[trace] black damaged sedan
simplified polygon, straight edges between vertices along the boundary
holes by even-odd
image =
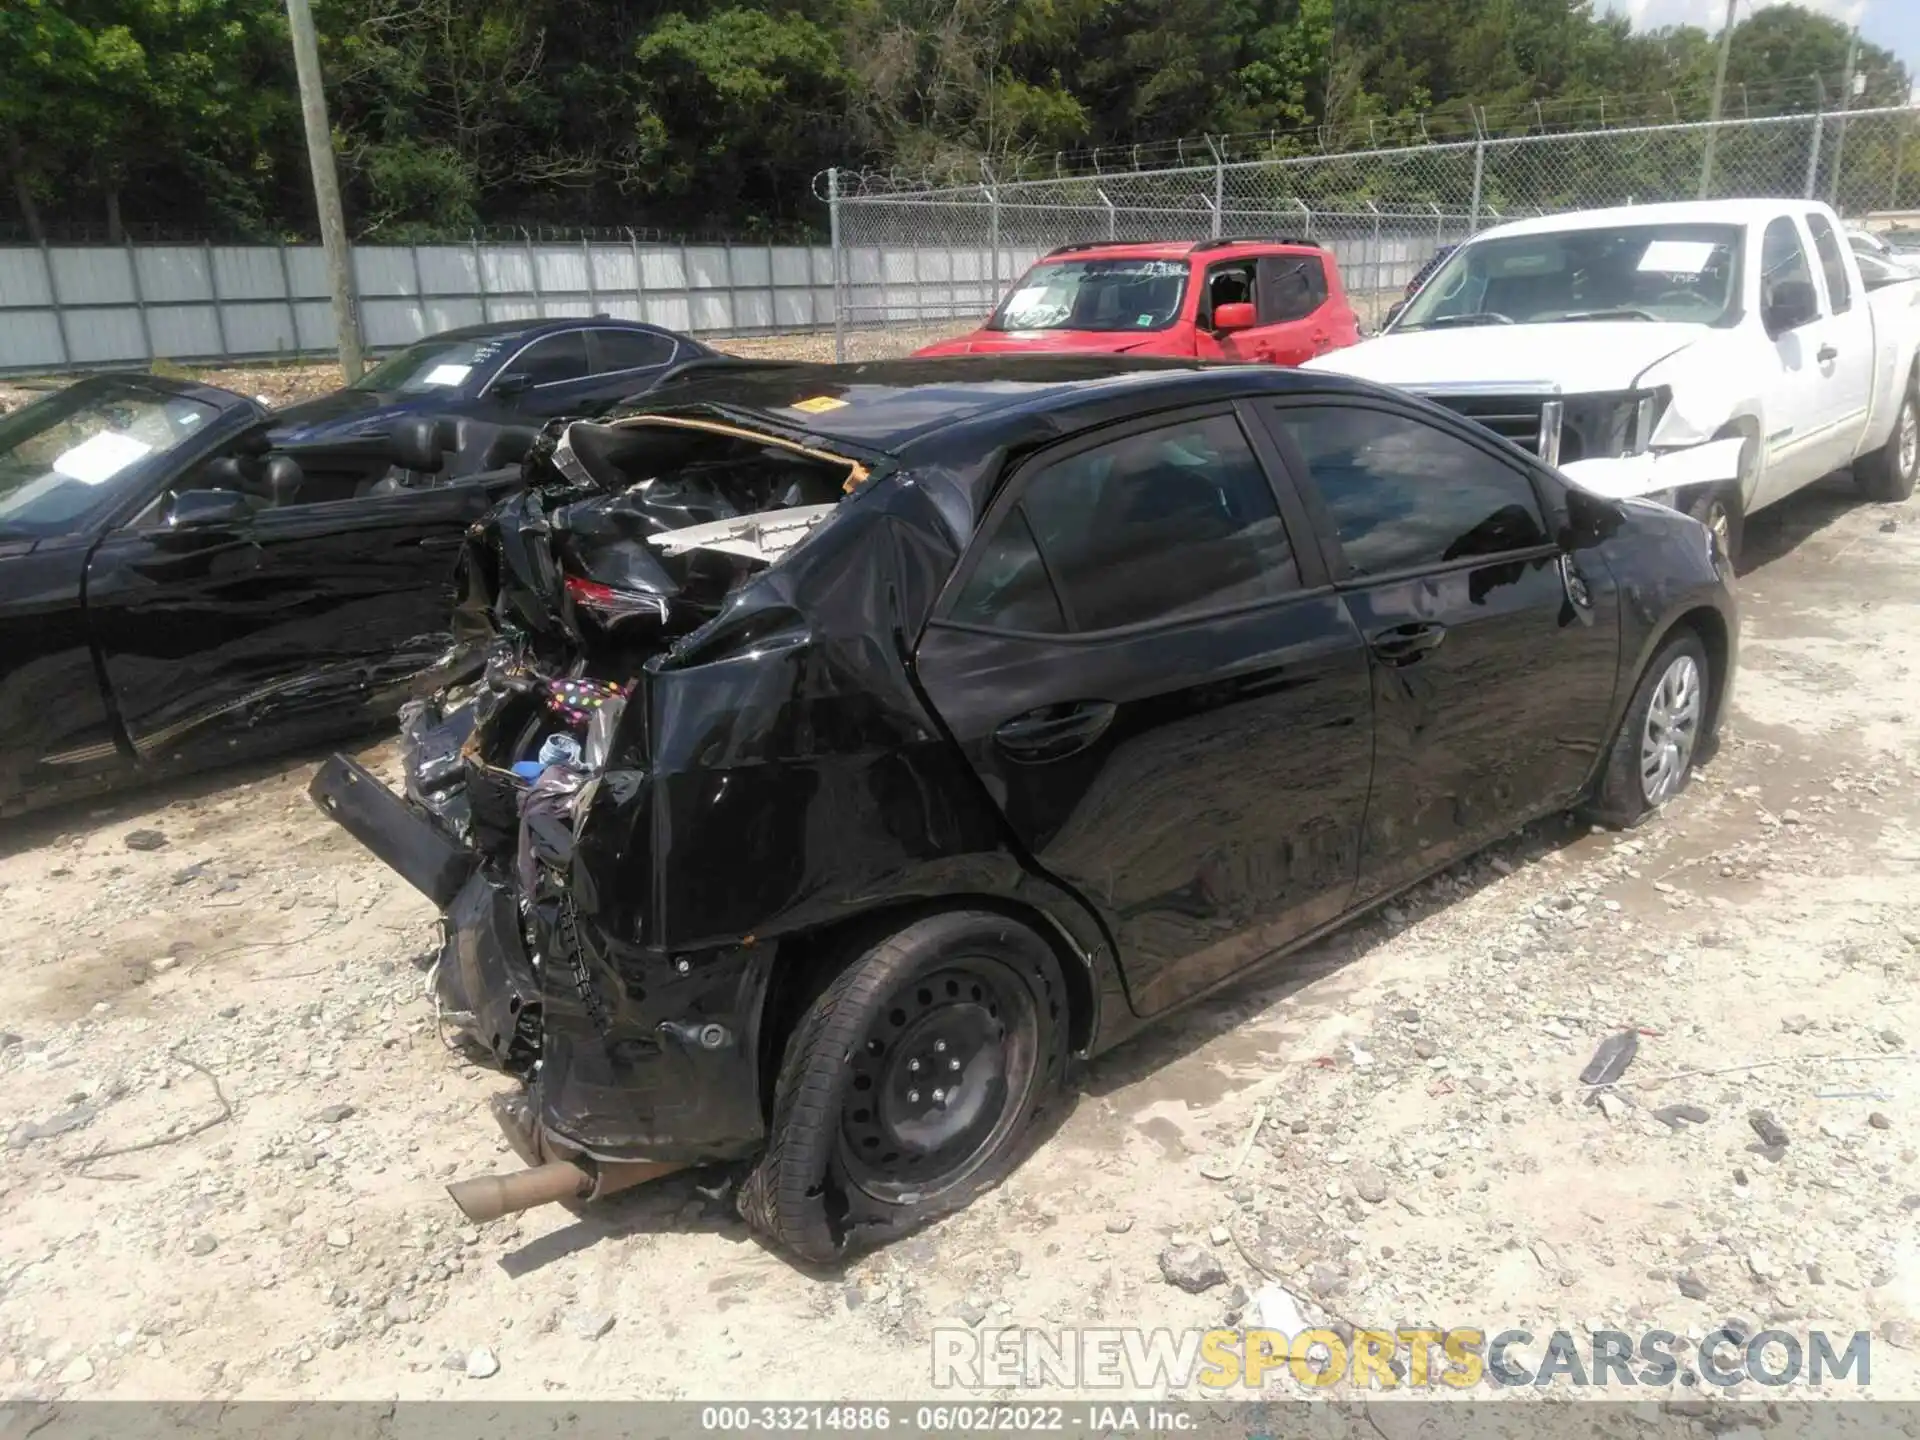
[[[314,781],[318,802],[447,911],[437,982],[444,1013],[525,1088],[500,1116],[529,1169],[451,1187],[472,1216],[617,1189],[687,1163],[741,1161],[743,1214],[792,1255],[822,1262],[952,1210],[1011,1171],[1067,1090],[1072,1065],[1258,963],[1297,947],[1537,816],[1577,805],[1611,825],[1633,825],[1680,792],[1726,711],[1738,634],[1728,570],[1705,527],[1666,508],[1597,498],[1493,435],[1425,402],[1342,378],[1279,369],[1003,358],[683,374],[634,411],[553,431],[530,462],[536,483],[475,530],[464,561],[463,631],[485,673],[407,716],[404,800],[338,757]]]

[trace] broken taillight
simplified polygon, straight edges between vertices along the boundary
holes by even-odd
[[[610,624],[639,616],[647,616],[663,623],[667,617],[668,607],[666,598],[654,594],[623,590],[595,581],[570,575],[565,577],[565,590],[574,603]]]

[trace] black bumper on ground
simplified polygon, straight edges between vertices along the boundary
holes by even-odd
[[[326,813],[442,910],[444,941],[434,979],[442,1020],[528,1086],[534,1125],[559,1150],[603,1160],[705,1161],[738,1159],[755,1152],[765,1137],[760,1092],[759,1017],[777,946],[738,946],[678,956],[612,941],[573,914],[569,896],[526,902],[513,882],[352,761],[334,755],[318,771],[309,793]]]

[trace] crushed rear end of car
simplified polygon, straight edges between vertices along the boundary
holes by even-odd
[[[461,563],[452,684],[402,713],[403,797],[341,755],[324,764],[310,790],[320,807],[443,910],[443,943],[432,979],[441,1020],[476,1055],[524,1083],[495,1110],[530,1172],[451,1187],[470,1215],[486,1216],[546,1200],[597,1194],[688,1164],[747,1158],[764,1142],[768,1057],[759,1028],[781,949],[856,907],[920,861],[991,840],[954,820],[932,765],[953,764],[907,673],[905,644],[953,565],[957,541],[924,489],[871,483],[868,462],[709,416],[645,414],[552,426],[528,460],[530,486],[471,529]],[[807,565],[783,564],[806,541]]]

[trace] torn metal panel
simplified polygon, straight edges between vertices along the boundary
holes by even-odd
[[[837,505],[823,505],[788,507],[756,515],[690,527],[653,536],[650,543],[665,555],[679,555],[695,549],[708,549],[760,561],[772,561],[788,551],[837,510]]]
[[[1743,440],[1736,437],[1682,449],[1652,452],[1635,456],[1570,462],[1560,467],[1563,473],[1595,493],[1614,498],[1658,495],[1696,484],[1735,482],[1739,477]]]

